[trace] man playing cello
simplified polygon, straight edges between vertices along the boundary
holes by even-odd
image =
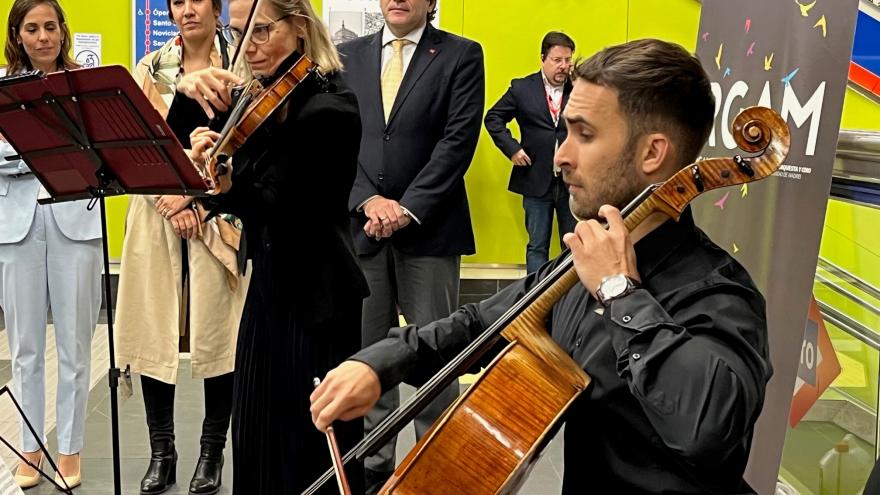
[[[753,492],[742,478],[748,457],[753,427],[763,405],[765,386],[772,373],[769,360],[764,300],[744,268],[696,227],[688,207],[677,222],[655,213],[629,233],[618,211],[650,184],[663,182],[697,157],[713,126],[714,104],[709,81],[698,60],[679,46],[658,40],[639,40],[605,49],[576,67],[574,88],[564,115],[569,134],[555,156],[569,190],[571,210],[582,220],[564,240],[572,254],[580,283],[563,296],[551,311],[547,327],[554,339],[593,379],[565,414],[565,473],[562,493],[636,493],[729,494]],[[356,418],[368,411],[381,392],[404,380],[418,386],[473,340],[560,262],[561,257],[481,303],[466,305],[449,317],[420,328],[413,326],[391,329],[387,338],[361,351],[329,373],[312,396],[312,417],[321,431],[334,420]]]

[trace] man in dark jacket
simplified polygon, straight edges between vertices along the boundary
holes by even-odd
[[[408,323],[426,324],[451,313],[458,304],[460,256],[476,252],[464,180],[478,141],[485,94],[483,56],[479,43],[434,28],[430,23],[436,7],[436,0],[380,0],[380,5],[387,25],[379,32],[340,45],[346,83],[357,94],[363,130],[356,178],[349,201],[356,250],[370,288],[370,296],[364,300],[362,334],[363,346],[386,338],[388,328],[398,323],[398,307]],[[395,466],[394,442],[365,462],[368,485],[382,485]],[[417,436],[422,436],[438,415],[458,396],[458,383],[454,383],[414,422]],[[368,432],[400,403],[396,388],[389,391],[365,419]]]
[[[563,494],[754,494],[743,479],[755,423],[762,408],[766,385],[771,375],[764,299],[743,267],[695,226],[689,207],[675,221],[655,210],[629,231],[618,211],[650,184],[663,182],[697,158],[713,126],[715,106],[709,80],[699,61],[680,46],[650,38],[607,48],[576,67],[574,87],[564,117],[570,133],[554,158],[569,187],[572,211],[583,220],[565,237],[579,281],[552,308],[544,323],[553,340],[593,379],[565,412]],[[419,386],[470,344],[562,261],[561,257],[481,303],[467,305],[446,318],[421,327],[414,325],[389,330],[388,338],[362,350],[330,373],[312,395],[312,418],[320,430],[336,419],[352,419],[364,414],[384,390],[404,380]],[[469,445],[466,435],[460,439],[462,452],[480,452],[480,445]],[[491,418],[476,417],[492,427]]]
[[[572,88],[569,76],[575,43],[569,36],[560,32],[549,32],[544,37],[541,47],[541,70],[523,78],[512,80],[510,88],[487,113],[484,120],[486,128],[499,149],[513,164],[508,189],[522,195],[526,229],[529,239],[526,251],[527,272],[531,273],[548,260],[554,210],[556,211],[560,241],[565,233],[573,231],[576,222],[568,206],[568,195],[558,168],[553,165],[554,152],[567,136],[566,128],[561,116]],[[512,135],[506,124],[515,119],[519,125],[521,137],[519,143]]]

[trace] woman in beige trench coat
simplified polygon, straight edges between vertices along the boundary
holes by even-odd
[[[223,461],[222,454],[230,421],[236,339],[248,281],[239,273],[236,258],[240,228],[233,217],[214,218],[204,223],[205,210],[190,198],[179,196],[131,196],[128,210],[122,258],[116,322],[117,326],[116,347],[118,364],[140,374],[152,451],[150,464],[141,484],[141,494],[162,494],[175,483],[177,454],[174,445],[174,395],[179,366],[179,343],[188,341],[192,364],[192,377],[204,379],[205,407],[199,460],[189,488],[190,494],[211,494],[219,491]],[[157,109],[164,115],[184,146],[189,148],[188,135],[196,126],[207,124],[207,118],[195,102],[175,92],[177,80],[185,73],[213,66],[228,66],[229,50],[218,30],[217,20],[221,9],[221,0],[168,0],[169,14],[182,33],[157,51],[148,54],[140,61],[133,74]]]

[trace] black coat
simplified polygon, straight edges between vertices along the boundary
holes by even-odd
[[[255,267],[250,291],[261,291],[265,300],[272,302],[279,318],[293,317],[301,323],[310,324],[327,319],[337,311],[339,303],[361,298],[369,292],[356,258],[349,228],[348,197],[355,175],[360,129],[357,100],[352,92],[344,88],[338,77],[330,77],[332,91],[318,94],[311,88],[298,88],[288,104],[286,117],[281,123],[272,119],[260,128],[233,157],[234,176],[232,190],[218,198],[219,205],[215,210],[233,214],[242,219],[244,251]]]
[[[550,189],[556,142],[562,143],[567,138],[567,130],[561,115],[557,125],[554,125],[549,108],[541,71],[523,78],[512,80],[510,88],[486,114],[484,121],[487,130],[496,145],[507,158],[511,158],[518,150],[523,149],[532,161],[532,166],[513,166],[508,187],[510,191],[529,197],[541,197],[546,195]],[[521,131],[521,143],[516,141],[507,127],[508,122],[516,119]],[[567,82],[564,87],[560,112],[564,109],[573,86]]]
[[[300,493],[330,466],[325,437],[312,426],[309,410],[309,396],[314,389],[312,377],[322,377],[359,348],[362,299],[369,291],[354,252],[349,225],[348,195],[355,176],[360,130],[357,101],[353,93],[343,87],[338,77],[330,77],[329,91],[319,92],[313,87],[297,88],[289,103],[257,131],[233,157],[233,187],[215,200],[220,203],[214,210],[235,214],[244,222],[243,247],[253,267],[237,342],[232,431],[236,474],[233,487],[234,493]],[[350,450],[363,436],[363,422],[356,420],[337,425],[336,434],[342,451]],[[349,480],[355,493],[363,492],[363,468],[356,462],[347,466]],[[331,493],[335,487],[328,483],[320,493]]]
[[[351,226],[358,254],[369,254],[377,251],[383,241],[368,240],[363,230],[367,218],[356,209],[371,196],[378,195],[398,201],[420,220],[421,224],[412,223],[392,236],[390,240],[396,248],[409,254],[441,256],[471,254],[476,252],[463,176],[470,165],[477,144],[484,105],[485,80],[482,48],[478,43],[434,28],[428,24],[405,74],[387,125],[384,118],[381,94],[381,66],[382,32],[356,39],[339,47],[345,66],[343,77],[356,94],[359,101],[363,131],[358,162],[358,172],[348,205],[353,215]]]

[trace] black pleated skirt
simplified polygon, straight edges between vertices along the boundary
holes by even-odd
[[[299,328],[296,322],[296,301],[289,299],[284,307],[278,307],[284,299],[260,286],[262,275],[255,269],[241,323],[237,347],[232,429],[233,447],[233,492],[237,495],[298,495],[331,466],[331,458],[325,436],[313,426],[309,409],[314,377],[320,377],[360,349],[361,300],[353,299],[347,311],[337,311],[331,320],[308,328]],[[355,420],[334,425],[343,455],[363,437],[363,420]],[[363,493],[363,467],[353,461],[346,465],[346,473],[354,493]],[[332,478],[318,494],[338,494],[336,482]]]

